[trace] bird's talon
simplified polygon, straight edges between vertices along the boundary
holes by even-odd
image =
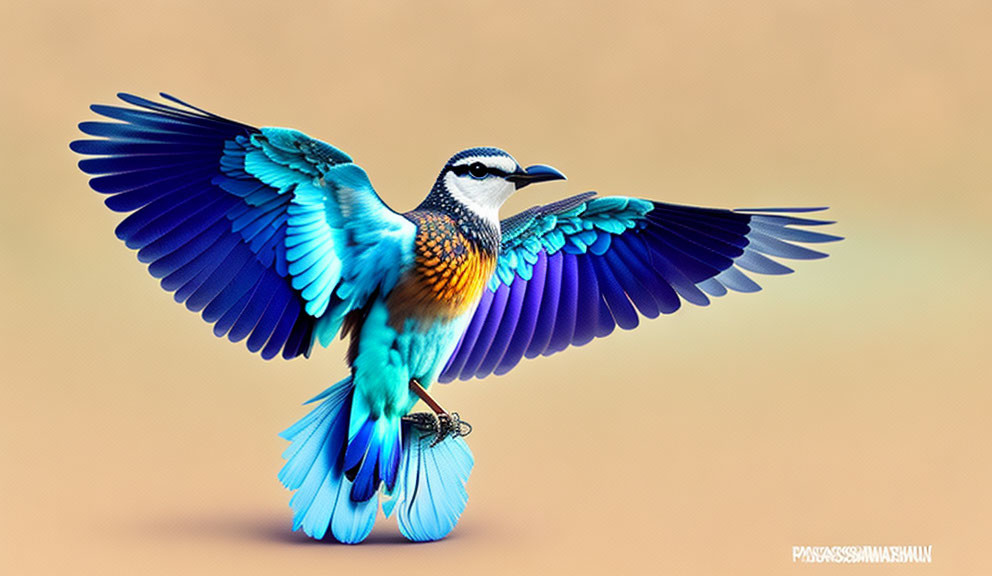
[[[449,436],[453,438],[457,437],[466,436],[472,432],[472,426],[467,422],[462,420],[457,413],[442,413],[438,415],[427,412],[420,412],[404,416],[402,420],[409,423],[415,428],[433,436],[430,447],[435,446]]]
[[[403,416],[401,420],[409,423],[416,429],[432,433],[436,433],[439,428],[437,417],[433,413],[425,412],[419,412]]]
[[[472,430],[471,425],[467,422],[462,420],[456,411],[451,413],[443,413],[438,416],[439,429],[436,434],[435,438],[430,445],[433,447],[449,436],[453,438],[463,436],[467,436]]]
[[[461,437],[469,435],[472,431],[472,426],[468,422],[461,419],[458,413],[452,412],[450,418],[451,426],[450,434],[454,437]]]

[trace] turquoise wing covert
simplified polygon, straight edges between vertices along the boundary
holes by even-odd
[[[110,195],[105,202],[114,211],[130,213],[115,231],[175,298],[214,326],[214,333],[235,342],[247,338],[247,347],[268,360],[281,352],[286,359],[309,354],[314,341],[330,342],[348,311],[362,307],[371,293],[392,288],[411,254],[415,225],[386,207],[372,187],[366,174],[346,153],[295,130],[254,127],[217,116],[162,93],[178,107],[122,93],[119,98],[134,107],[92,105],[93,112],[119,122],[82,122],[79,130],[96,138],[73,141],[69,147],[80,154],[96,156],[79,162],[95,191]]]
[[[676,311],[684,300],[703,307],[729,290],[753,293],[761,288],[742,271],[764,274],[786,274],[793,271],[770,257],[793,259],[816,259],[827,255],[795,244],[832,242],[841,238],[801,228],[833,223],[790,215],[824,208],[729,210],[690,207],[624,197],[598,197],[590,192],[542,206],[534,207],[501,221],[502,247],[494,275],[470,323],[440,377],[441,383],[507,373],[523,359],[552,354],[611,334],[617,326],[629,330],[639,325],[639,315],[651,318]]]

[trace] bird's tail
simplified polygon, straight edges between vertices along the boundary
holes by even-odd
[[[391,499],[383,503],[383,510],[388,518],[395,508],[400,532],[411,541],[431,541],[443,538],[454,528],[466,506],[468,497],[465,487],[474,464],[474,458],[463,437],[447,437],[437,444],[433,444],[434,436],[416,428],[407,422],[403,424],[403,452],[398,472],[398,481]]]
[[[294,531],[302,528],[306,534],[316,539],[323,539],[329,527],[333,537],[342,543],[356,543],[365,539],[372,529],[378,508],[378,495],[363,501],[354,501],[351,497],[352,483],[344,474],[343,457],[346,446],[351,403],[354,386],[350,376],[311,399],[308,403],[320,401],[319,405],[298,422],[279,435],[292,442],[283,455],[287,462],[279,473],[279,478],[285,487],[296,492],[289,503],[294,512]]]
[[[387,517],[396,509],[400,531],[409,539],[417,541],[436,540],[444,537],[454,528],[467,502],[466,483],[473,464],[472,454],[462,438],[448,438],[432,446],[432,435],[406,424],[392,423],[383,418],[366,421],[349,440],[348,436],[354,386],[349,376],[308,402],[321,402],[317,407],[280,435],[292,443],[282,455],[287,461],[279,474],[280,481],[288,488],[296,491],[290,502],[294,515],[294,530],[301,529],[312,538],[323,539],[329,529],[335,539],[344,543],[356,543],[365,539],[371,531],[376,517],[381,483],[384,495],[393,497],[382,505]]]

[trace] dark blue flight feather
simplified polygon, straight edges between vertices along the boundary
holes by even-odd
[[[181,108],[122,93],[121,100],[138,108],[94,105],[91,110],[116,122],[92,121],[80,123],[79,130],[98,139],[77,140],[69,146],[76,152],[99,157],[80,160],[80,169],[93,176],[90,183],[95,191],[110,195],[105,202],[112,210],[132,213],[119,224],[115,233],[131,248],[138,250],[139,260],[149,264],[149,270],[192,311],[203,311],[204,320],[215,323],[218,337],[229,333],[232,341],[248,337],[248,347],[269,358],[281,353],[288,358],[309,353],[316,319],[305,312],[301,296],[292,287],[279,252],[284,250],[278,240],[284,237],[285,213],[289,198],[243,172],[244,180],[233,179],[222,167],[225,151],[235,147],[237,137],[260,133],[258,129],[208,113],[167,96]],[[267,194],[270,201],[259,209],[251,192]]]
[[[813,211],[806,209],[781,209],[738,211],[702,208],[616,197],[598,198],[590,192],[544,206],[533,207],[502,221],[503,249],[495,277],[482,301],[497,296],[500,306],[481,306],[441,375],[441,382],[507,373],[524,357],[547,355],[608,335],[617,326],[626,330],[638,326],[640,316],[651,318],[678,310],[683,299],[696,305],[707,306],[710,296],[720,296],[731,290],[751,293],[761,288],[741,270],[762,274],[787,274],[793,270],[772,258],[806,259],[819,258],[825,254],[794,244],[798,242],[830,242],[840,238],[801,228],[829,223],[788,215]],[[516,296],[506,305],[507,291]]]

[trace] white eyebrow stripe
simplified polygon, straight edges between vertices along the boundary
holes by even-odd
[[[504,156],[472,156],[460,160],[452,165],[455,167],[467,166],[477,162],[482,164],[490,168],[495,168],[506,173],[511,173],[516,171],[518,165],[514,159]]]

